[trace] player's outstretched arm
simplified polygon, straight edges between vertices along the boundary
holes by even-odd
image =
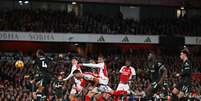
[[[94,68],[104,68],[104,64],[96,64],[88,63],[84,63],[80,65],[83,66]]]
[[[67,77],[62,80],[66,81],[69,80],[73,75],[73,73],[76,69],[77,68],[73,66],[71,71],[69,75]]]

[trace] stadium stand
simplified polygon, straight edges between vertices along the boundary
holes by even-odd
[[[36,84],[31,84],[31,77],[38,79],[35,75],[38,75],[38,73],[31,75],[34,70],[35,62],[37,57],[35,51],[39,48],[51,53],[46,53],[47,57],[55,61],[49,64],[50,65],[51,83],[47,84],[48,92],[47,97],[48,101],[56,101],[55,92],[56,91],[53,86],[53,83],[58,73],[64,72],[66,77],[69,73],[70,75],[72,65],[71,60],[72,56],[77,56],[80,63],[88,63],[92,60],[95,60],[99,55],[103,55],[107,66],[109,81],[109,87],[115,90],[117,88],[119,81],[120,68],[125,65],[125,61],[129,58],[132,63],[132,67],[134,67],[136,72],[136,77],[130,86],[133,93],[125,97],[129,96],[130,101],[146,101],[147,96],[145,93],[147,88],[152,82],[148,74],[151,66],[148,64],[147,56],[150,51],[155,51],[164,65],[167,69],[168,74],[164,81],[163,87],[156,92],[153,97],[155,101],[159,101],[165,97],[173,96],[171,91],[175,85],[179,82],[179,78],[175,75],[181,71],[181,66],[182,62],[179,58],[180,46],[187,45],[192,53],[189,59],[192,63],[192,89],[191,93],[184,98],[194,101],[201,101],[201,55],[200,50],[201,38],[199,37],[201,32],[201,16],[193,16],[196,11],[189,14],[191,16],[184,16],[180,17],[176,16],[176,11],[184,9],[188,12],[189,9],[185,2],[190,0],[185,0],[184,5],[180,7],[171,9],[166,12],[174,12],[174,16],[166,14],[156,14],[156,16],[168,16],[168,17],[146,17],[147,15],[151,15],[157,8],[153,7],[150,11],[151,13],[146,15],[149,10],[144,6],[135,7],[139,9],[145,9],[134,14],[144,13],[144,15],[138,15],[139,19],[124,18],[123,13],[108,14],[103,15],[105,8],[99,15],[98,8],[90,13],[84,12],[84,9],[96,7],[96,3],[94,6],[87,5],[77,13],[73,11],[44,9],[39,7],[37,9],[37,3],[41,5],[48,5],[48,0],[36,0],[36,4],[33,6],[31,0],[26,4],[22,2],[28,2],[24,0],[17,1],[11,0],[13,4],[12,8],[5,10],[0,10],[0,43],[0,101],[33,101],[33,92],[37,90],[41,87]],[[62,88],[62,101],[69,101],[69,96],[74,83],[73,79],[66,81],[63,78],[61,82],[65,82]],[[79,41],[80,37],[74,37],[67,34],[80,34],[87,33],[85,38],[89,40],[87,42]],[[83,72],[94,72],[95,69],[84,67],[82,69],[83,64],[76,64],[76,69],[81,68]],[[111,41],[112,37],[108,42],[106,35],[111,36],[117,34],[119,36],[124,38],[122,39]],[[142,36],[147,35],[146,39],[138,43],[134,38],[138,35]],[[22,69],[15,66],[16,60],[21,60],[25,65]],[[98,39],[94,37],[95,41],[90,42],[88,36],[92,34],[96,34]],[[135,6],[124,5],[119,7],[118,12],[120,12],[120,8],[126,6],[128,10]],[[67,1],[66,8],[75,9],[71,7],[77,4],[70,4]],[[70,36],[69,38],[65,37],[65,38],[57,36],[56,33],[62,33],[62,35]],[[56,36],[49,40],[49,36],[45,36],[50,34]],[[164,7],[160,7],[164,9],[155,13],[160,13],[168,8]],[[29,35],[30,39],[26,38],[23,39],[24,35]],[[151,39],[152,34],[157,36],[153,38],[154,42]],[[14,37],[21,34],[22,38]],[[38,89],[34,89],[34,85],[38,87]],[[51,4],[60,3],[56,2],[51,2]],[[84,98],[86,95],[79,94]],[[42,32],[40,33],[32,33],[33,32]],[[41,33],[45,33],[42,37]],[[78,40],[70,40],[74,38]],[[26,76],[30,76],[30,78],[26,78]],[[106,10],[109,5],[106,5]],[[111,98],[116,95],[112,95]]]
[[[35,57],[29,56],[25,56],[13,53],[6,54],[2,53],[1,55],[0,66],[0,81],[1,79],[0,86],[0,100],[7,101],[31,101],[31,88],[29,85],[29,81],[23,77],[31,72],[33,68],[33,58]],[[133,67],[135,67],[137,73],[137,77],[132,86],[133,87],[131,87],[135,95],[134,97],[137,99],[141,99],[142,101],[145,96],[144,91],[148,84],[150,83],[146,76],[146,69],[147,65],[146,60],[146,52],[150,51],[148,50],[150,49],[144,49],[144,51],[135,49],[132,53],[126,53],[128,54],[123,53],[118,55],[110,54],[112,55],[105,54],[107,66],[108,66],[108,69],[110,81],[110,85],[114,90],[117,86],[118,82],[118,78],[115,77],[118,73],[121,66],[124,65],[123,61],[125,61],[125,58],[132,54]],[[170,85],[178,81],[174,76],[179,70],[181,62],[176,56],[163,56],[160,58],[164,61],[165,65],[168,69],[168,76],[167,80],[169,81],[168,84]],[[64,71],[66,75],[70,73],[70,70],[69,55],[65,54],[63,59],[64,63],[61,67],[58,62],[52,65],[53,68],[51,70],[55,72]],[[193,91],[191,95],[194,96],[200,96],[201,92],[201,82],[194,79],[193,84]],[[25,64],[25,68],[21,70],[16,68],[15,68],[13,64],[15,63],[16,59],[19,59],[24,60]],[[70,88],[71,88],[72,83],[70,82],[64,86],[63,91],[65,101],[67,101]],[[53,90],[52,86],[49,85],[49,97],[50,101],[54,101]],[[193,67],[193,71],[197,71],[197,73],[200,67],[201,69],[201,64],[196,62],[199,62],[197,61],[191,61],[197,66]],[[48,54],[51,56],[55,56],[51,58],[53,58],[57,61],[61,61],[58,58],[58,54]],[[82,59],[80,60],[85,60],[86,63],[92,57],[81,57]],[[197,59],[191,59],[194,60],[200,60],[201,58],[199,57],[194,57]],[[163,90],[160,90],[159,94],[163,94],[162,93]],[[90,56],[94,56],[96,55],[92,55]],[[91,70],[87,70],[85,71],[89,71]]]
[[[194,36],[198,36],[201,31],[201,27],[200,29],[201,23],[201,17],[185,18],[176,19],[172,18],[173,19],[167,18],[150,18],[142,19],[139,21],[137,21],[133,19],[123,19],[121,14],[112,16],[108,16],[99,14],[88,14],[81,16],[76,16],[74,12],[67,13],[64,11],[42,10],[20,9],[17,10],[3,11],[0,12],[0,30],[3,31],[12,31],[35,32],[61,32],[72,33],[70,32],[77,33],[94,33],[98,34],[98,33],[121,34],[134,34],[161,35],[179,35]]]

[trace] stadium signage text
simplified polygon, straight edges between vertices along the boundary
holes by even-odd
[[[78,42],[95,43],[143,43],[154,44],[158,44],[159,42],[159,36],[157,35],[124,35],[118,34],[114,35],[108,34],[95,34],[88,33],[84,34],[76,33],[42,33],[24,32],[0,32],[0,40],[9,41],[30,41],[47,42]]]
[[[196,38],[196,42],[197,44],[201,44],[201,38]]]
[[[0,40],[18,40],[19,38],[17,34],[13,33],[1,33],[0,36]]]
[[[50,40],[54,40],[54,36],[51,34],[45,34],[47,35],[43,34],[29,34],[30,40],[40,40],[38,41],[42,40],[40,41],[47,40],[47,41]]]
[[[186,37],[185,38],[185,44],[192,45],[201,45],[201,37],[192,37],[188,36]]]

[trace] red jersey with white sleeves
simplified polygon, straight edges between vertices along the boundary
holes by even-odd
[[[81,81],[81,84],[79,84],[83,87],[85,86],[90,82],[97,82],[94,80],[99,78],[98,77],[96,74],[89,72],[84,72],[86,73],[82,73],[83,77],[80,81]]]
[[[120,70],[120,82],[122,83],[126,83],[131,79],[133,75],[136,75],[135,70],[133,67],[129,66],[123,66]]]
[[[81,74],[82,73],[81,69],[79,65],[73,65],[70,73],[64,80],[68,80],[69,79],[73,76],[73,72],[76,70],[80,70]]]
[[[108,81],[107,72],[107,68],[104,62],[96,64],[89,63],[89,64],[84,63],[83,66],[94,68],[98,68],[98,75],[100,78],[100,84],[106,84],[107,86]]]

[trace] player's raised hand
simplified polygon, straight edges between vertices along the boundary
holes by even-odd
[[[179,77],[181,75],[178,73],[177,72],[176,77]]]

